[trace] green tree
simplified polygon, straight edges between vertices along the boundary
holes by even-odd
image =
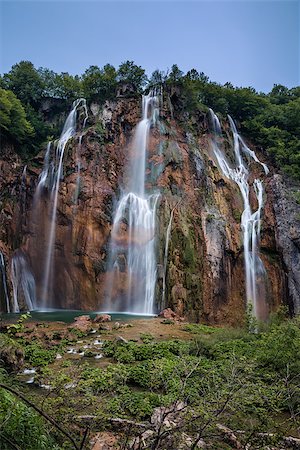
[[[57,76],[55,80],[57,96],[62,99],[67,100],[74,100],[82,96],[81,82],[78,75],[73,76],[66,72],[63,72]]]
[[[30,61],[22,61],[14,65],[13,66],[9,73],[3,75],[4,86],[8,89],[14,92],[15,95],[20,99],[23,104],[30,104],[35,106],[40,100],[43,95],[44,85],[42,80],[38,72]]]
[[[84,95],[88,101],[98,101],[101,103],[106,100],[114,97],[116,91],[117,81],[116,82],[117,74],[116,70],[111,64],[107,64],[101,69],[97,66],[90,66],[85,72],[82,77],[82,87]]]
[[[34,131],[32,126],[28,120],[27,121],[26,113],[20,101],[13,92],[0,88],[0,124],[1,134],[5,137],[17,143],[21,144],[34,135]]]
[[[171,68],[171,70],[168,77],[168,81],[171,83],[176,83],[181,82],[184,74],[183,73],[179,68],[177,64],[173,64]]]
[[[145,71],[142,67],[137,65],[132,61],[127,61],[122,63],[119,67],[117,74],[117,81],[123,83],[128,83],[132,85],[133,89],[138,92],[141,92],[147,81],[147,77]]]

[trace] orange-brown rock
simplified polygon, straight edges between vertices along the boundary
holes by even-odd
[[[202,320],[212,323],[241,323],[246,307],[244,261],[240,220],[243,209],[243,202],[237,186],[222,175],[212,155],[206,117],[204,112],[192,117],[182,110],[176,92],[169,98],[173,104],[170,112],[170,102],[165,101],[161,109],[161,119],[157,127],[151,129],[148,145],[147,174],[147,188],[153,192],[160,192],[156,233],[157,253],[157,269],[156,311],[169,307],[179,315],[194,320]],[[109,285],[111,298],[128,294],[128,278],[126,274],[126,259],[120,256],[118,277],[110,284],[112,270],[109,259],[109,244],[114,240],[126,248],[130,239],[126,223],[122,223],[116,236],[111,236],[113,214],[123,186],[130,176],[126,169],[132,150],[130,145],[134,128],[141,116],[140,100],[120,97],[115,102],[108,102],[102,107],[93,103],[90,107],[90,126],[83,133],[81,147],[78,134],[68,143],[64,160],[64,176],[60,183],[51,286],[47,306],[92,311],[106,310],[106,298]],[[0,159],[0,188],[1,198],[0,221],[0,248],[5,260],[10,296],[12,291],[10,268],[12,255],[19,247],[25,253],[35,278],[37,289],[37,299],[41,297],[44,272],[47,236],[49,232],[49,192],[45,189],[37,205],[33,199],[38,176],[42,169],[44,149],[28,166],[26,176],[21,179],[24,166],[12,147],[7,148]],[[261,313],[263,317],[283,303],[289,304],[291,311],[300,311],[300,254],[299,243],[300,217],[299,206],[288,194],[288,189],[282,177],[277,175],[264,154],[256,150],[260,159],[266,162],[271,170],[269,175],[264,178],[265,192],[265,203],[262,220],[260,256],[266,269],[267,277],[260,284],[260,296],[266,298]],[[166,231],[173,211],[166,269],[164,301],[162,301]],[[2,280],[0,276],[0,310],[5,308]],[[261,174],[261,167],[254,162],[251,180]],[[141,229],[141,243],[150,238]],[[78,159],[81,167],[79,184],[77,167]],[[254,208],[256,200],[253,195],[251,201]],[[78,199],[75,192],[79,185]]]

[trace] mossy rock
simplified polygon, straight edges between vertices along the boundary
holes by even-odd
[[[0,336],[0,359],[1,363],[5,368],[6,370],[14,372],[14,371],[18,371],[23,367],[24,363],[25,354],[23,349],[18,343],[6,336],[1,333]]]

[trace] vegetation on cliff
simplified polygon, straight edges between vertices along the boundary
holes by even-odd
[[[273,445],[282,441],[283,436],[296,435],[299,427],[299,385],[300,363],[299,353],[300,333],[299,320],[286,320],[281,312],[255,334],[245,329],[216,328],[197,324],[174,323],[157,319],[122,325],[105,326],[90,322],[91,328],[97,329],[99,336],[95,345],[95,334],[76,331],[72,326],[40,324],[35,328],[29,323],[10,338],[25,352],[25,367],[36,367],[34,385],[24,385],[17,374],[8,378],[4,370],[1,373],[1,385],[14,391],[0,389],[1,402],[0,415],[0,437],[1,449],[19,448],[29,442],[31,450],[47,448],[79,448],[86,428],[91,428],[91,432],[113,430],[123,443],[122,449],[140,448],[150,449],[173,448],[183,440],[182,449],[188,448],[187,439],[193,444],[203,440],[213,448],[233,448],[224,429],[239,430],[238,440],[252,448],[261,448],[269,442]],[[149,430],[140,447],[133,447],[132,439]],[[2,327],[0,342],[8,339],[9,327]],[[38,409],[34,411],[17,393],[19,392]],[[257,328],[257,324],[248,323],[248,329]],[[102,359],[93,358],[101,350]],[[2,362],[3,369],[12,369]],[[68,435],[74,440],[78,447],[74,446]],[[48,417],[56,419],[51,424]],[[85,357],[78,355],[85,351]]]
[[[116,97],[118,87],[126,85],[131,87],[123,95],[139,95],[148,83],[149,87],[161,87],[178,108],[193,115],[210,107],[223,118],[229,113],[238,121],[243,134],[269,154],[275,164],[296,179],[300,180],[300,87],[289,89],[281,85],[275,85],[270,94],[258,93],[251,87],[241,88],[228,83],[223,85],[210,81],[206,75],[193,69],[184,74],[175,64],[167,74],[156,70],[148,80],[144,69],[130,61],[123,62],[118,69],[107,63],[103,68],[91,65],[81,76],[64,73],[58,74],[46,68],[36,69],[30,61],[23,61],[13,66],[11,70],[0,79],[0,87],[6,90],[1,92],[1,110],[7,108],[6,104],[11,90],[20,101],[26,114],[20,111],[20,105],[13,100],[9,110],[12,115],[22,115],[16,126],[12,121],[1,119],[1,129],[2,135],[18,144],[17,151],[28,157],[40,150],[42,144],[53,135],[57,136],[58,130],[45,115],[42,110],[42,104],[47,99],[59,100],[61,111],[68,109],[70,102],[83,95],[89,103],[93,101],[101,104]]]

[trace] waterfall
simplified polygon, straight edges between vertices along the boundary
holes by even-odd
[[[253,189],[257,202],[258,208],[253,212],[251,208],[250,197],[251,187],[249,184],[249,167],[247,163],[247,158],[252,159],[263,167],[265,174],[269,172],[268,167],[258,159],[254,151],[249,149],[237,131],[236,126],[232,118],[228,116],[232,134],[233,134],[233,150],[235,163],[231,163],[225,155],[221,148],[221,142],[222,134],[219,120],[213,111],[210,108],[210,115],[213,133],[212,144],[213,151],[223,175],[235,182],[238,186],[242,196],[244,209],[241,218],[241,227],[243,234],[244,260],[246,284],[246,293],[247,303],[252,305],[254,317],[260,318],[260,310],[264,308],[259,304],[259,300],[264,301],[265,299],[259,299],[259,283],[261,278],[265,279],[265,269],[262,261],[259,255],[259,251],[261,220],[261,214],[263,207],[263,182],[259,179],[255,179],[253,183]]]
[[[2,277],[2,281],[4,294],[6,305],[7,312],[10,313],[10,304],[8,294],[7,284],[6,273],[6,269],[4,257],[3,253],[0,250],[0,270]]]
[[[44,270],[42,292],[41,298],[43,307],[47,307],[47,302],[49,295],[50,278],[52,274],[52,268],[53,256],[56,228],[56,222],[58,199],[58,195],[60,182],[63,177],[63,164],[65,149],[69,141],[74,135],[76,131],[76,125],[77,111],[79,107],[83,108],[85,113],[84,126],[88,117],[87,112],[86,100],[81,98],[74,101],[72,108],[66,120],[60,137],[57,142],[49,142],[45,153],[43,169],[40,175],[35,195],[34,202],[37,208],[43,189],[47,189],[50,194],[50,210],[49,212],[50,222],[48,234],[46,240],[46,250]]]
[[[129,181],[117,206],[111,234],[111,244],[110,267],[112,272],[107,291],[107,309],[111,311],[124,311],[145,314],[153,314],[156,280],[155,233],[156,215],[156,208],[159,195],[155,194],[149,195],[145,193],[145,184],[147,149],[150,127],[156,124],[159,112],[159,98],[151,91],[148,95],[144,95],[142,101],[142,119],[138,124],[135,131],[132,148],[132,155],[130,163]],[[120,284],[123,286],[118,290]]]
[[[86,123],[88,119],[88,115],[86,103],[84,103],[83,106],[85,114],[85,118],[84,119],[82,128],[82,132],[79,137],[78,145],[76,153],[77,176],[76,182],[76,186],[74,196],[74,202],[77,207],[78,198],[80,190],[80,179],[81,163],[80,159],[81,155],[82,140],[83,134],[83,130],[85,129]]]
[[[26,306],[28,310],[34,310],[36,307],[36,287],[34,277],[30,268],[26,257],[22,250],[17,250],[12,258],[11,265],[11,277],[13,288],[13,312],[20,312],[20,305]]]

